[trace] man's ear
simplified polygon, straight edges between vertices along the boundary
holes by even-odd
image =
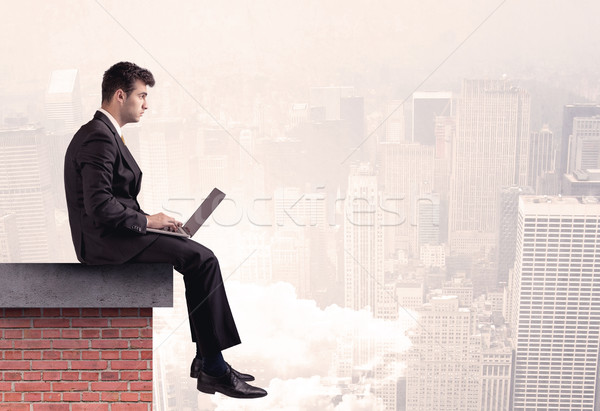
[[[127,96],[125,92],[121,89],[117,89],[114,96],[118,102],[124,102],[127,98]]]

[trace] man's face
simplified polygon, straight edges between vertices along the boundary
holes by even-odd
[[[147,86],[142,80],[136,80],[135,87],[123,103],[121,107],[121,119],[124,123],[139,122],[141,117],[147,108]]]

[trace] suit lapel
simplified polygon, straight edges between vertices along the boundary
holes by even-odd
[[[120,152],[124,163],[134,174],[134,186],[137,194],[139,193],[141,181],[142,172],[127,146],[123,142],[110,120],[101,112],[97,111],[94,117],[99,119],[103,121],[109,128],[113,134],[115,141]]]

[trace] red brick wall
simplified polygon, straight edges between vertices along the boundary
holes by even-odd
[[[105,411],[133,410],[138,411],[152,411],[152,308],[0,308],[0,411],[84,410]]]

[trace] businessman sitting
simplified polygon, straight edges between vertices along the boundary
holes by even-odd
[[[146,228],[175,230],[182,223],[163,213],[149,215],[141,209],[137,199],[141,184],[142,173],[125,143],[121,129],[125,124],[139,121],[147,108],[147,86],[154,87],[155,81],[150,71],[128,62],[120,62],[109,68],[104,74],[102,85],[102,105],[91,121],[81,127],[74,136],[66,152],[64,173],[67,204],[72,237],[78,260],[87,264],[169,263],[183,275],[192,339],[196,344],[197,354],[192,362],[190,375],[197,380],[197,389],[208,394],[218,392],[237,398],[255,398],[265,396],[267,391],[244,382],[254,380],[253,376],[235,371],[223,358],[221,351],[241,342],[228,302],[218,261],[209,249],[190,239],[146,232]]]

